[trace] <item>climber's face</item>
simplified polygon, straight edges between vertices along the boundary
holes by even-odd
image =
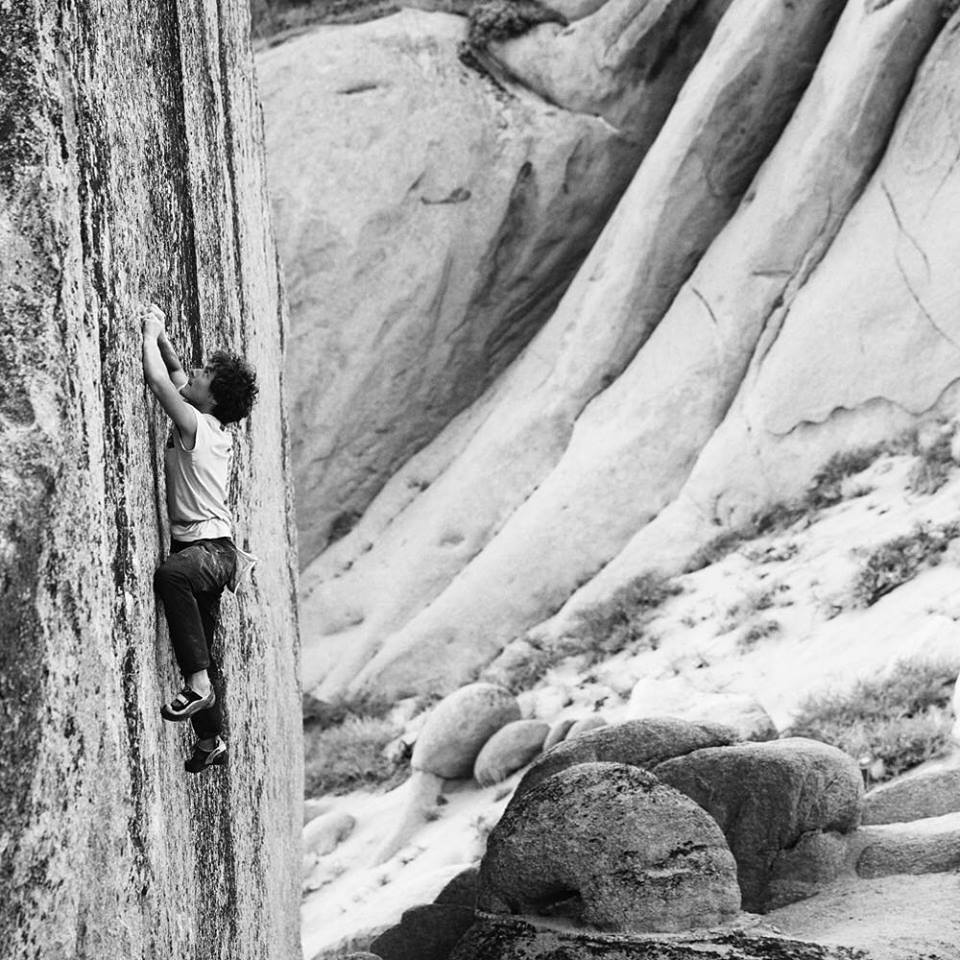
[[[217,405],[211,390],[211,386],[215,375],[214,369],[209,366],[191,369],[188,381],[180,390],[181,396],[189,403],[203,412],[209,412]]]

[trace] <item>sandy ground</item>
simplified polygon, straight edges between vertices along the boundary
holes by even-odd
[[[658,635],[658,649],[621,653],[587,670],[575,657],[557,666],[532,690],[518,697],[524,715],[550,720],[601,713],[608,722],[675,712],[673,705],[696,699],[698,693],[730,692],[755,696],[781,731],[789,724],[800,702],[811,693],[850,686],[859,678],[890,671],[904,658],[947,659],[960,664],[960,542],[956,542],[939,565],[920,574],[867,609],[856,606],[850,588],[867,550],[924,522],[940,523],[960,517],[960,470],[954,470],[951,481],[931,497],[910,493],[907,481],[913,457],[884,457],[848,484],[854,495],[810,521],[742,546],[737,552],[701,571],[679,578],[684,592],[668,601],[649,628]],[[375,856],[405,809],[406,787],[379,796],[360,793],[337,799],[337,807],[357,817],[357,829],[334,853],[306,861],[302,929],[305,960],[365,946],[376,933],[397,922],[404,908],[432,900],[449,878],[481,857],[487,830],[497,821],[520,774],[505,783],[482,791],[472,782],[448,783],[436,815],[390,861],[377,865]],[[840,881],[814,898],[771,913],[766,919],[790,935],[862,947],[878,960],[960,960],[960,876],[952,873]],[[741,639],[752,624],[775,619],[780,630],[746,649]]]

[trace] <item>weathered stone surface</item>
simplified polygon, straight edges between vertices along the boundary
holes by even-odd
[[[954,106],[939,103],[935,90],[944,81],[931,75],[919,117],[917,90],[910,95],[892,147],[876,169],[913,78],[940,25],[938,11],[921,1],[871,6],[849,3],[803,101],[727,229],[719,236],[627,372],[578,421],[581,450],[571,444],[566,481],[558,470],[538,493],[545,516],[563,502],[567,517],[575,513],[574,497],[583,498],[584,540],[572,539],[570,526],[554,524],[584,563],[600,529],[608,536],[622,519],[623,538],[603,572],[575,594],[543,633],[559,635],[578,613],[648,568],[678,569],[696,546],[717,535],[719,525],[741,522],[766,503],[800,494],[817,468],[837,449],[878,439],[909,425],[911,412],[927,407],[950,381],[955,349],[924,320],[900,276],[895,250],[910,258],[910,243],[896,240],[896,227],[882,188],[888,183],[899,209],[922,183],[912,217],[917,220],[951,168],[946,154],[929,166],[909,160],[914,172],[906,177],[898,159],[905,136],[918,139],[936,110],[947,129]],[[924,285],[938,304],[948,303],[956,293],[944,261]],[[905,368],[906,355],[937,357],[931,379]],[[845,238],[872,194],[874,216],[852,243]],[[549,557],[553,548],[518,527],[516,540]],[[609,510],[603,523],[588,520],[599,502]],[[951,231],[936,204],[941,236]],[[952,320],[938,314],[936,324],[949,332]],[[855,345],[859,340],[872,344],[869,358]],[[948,258],[952,236],[939,246]],[[592,477],[611,484],[602,491]],[[905,337],[917,341],[900,351]],[[844,309],[853,295],[856,311]],[[890,393],[892,406],[877,399]],[[902,391],[918,391],[909,402]],[[898,287],[896,303],[887,293]],[[829,388],[824,378],[835,369]]]
[[[291,424],[302,564],[314,558],[328,541],[345,533],[389,476],[491,382],[549,316],[629,180],[665,115],[669,99],[651,119],[643,142],[632,141],[591,114],[564,112],[519,90],[504,94],[458,60],[457,48],[467,29],[461,17],[408,10],[362,25],[325,27],[261,53],[257,62],[264,102],[272,200],[291,313]]]
[[[733,213],[762,160],[776,142],[812,72],[842,5],[838,0],[786,5],[782,0],[736,1],[688,80],[653,147],[552,318],[484,402],[485,417],[451,464],[383,530],[371,552],[355,555],[352,568],[304,603],[328,609],[325,643],[351,651],[325,679],[322,690],[383,688],[398,692],[420,685],[428,672],[447,690],[552,608],[623,545],[636,528],[671,498],[664,475],[677,481],[689,467],[690,450],[677,451],[676,459],[650,455],[646,424],[662,438],[661,421],[643,413],[624,435],[615,415],[605,433],[602,420],[580,430],[581,413],[618,376],[657,325],[698,260]],[[672,404],[678,401],[673,365],[692,343],[713,343],[699,333],[706,314],[697,298],[694,311],[684,319],[684,349],[634,376],[651,378],[644,395],[669,383]],[[618,460],[620,443],[636,433],[642,453]],[[689,430],[671,432],[689,438],[692,450],[706,439]],[[624,403],[625,386],[606,406]],[[700,397],[701,389],[691,384],[689,397]],[[358,668],[383,646],[360,675]],[[359,529],[357,547],[368,535]],[[712,369],[713,349],[704,361]]]
[[[546,722],[537,720],[517,720],[502,727],[484,744],[474,764],[474,777],[480,786],[486,787],[502,781],[528,763],[540,753],[550,728]]]
[[[735,864],[716,823],[693,802],[643,770],[622,764],[590,763],[562,771],[513,799],[490,836],[480,870],[477,904],[480,910],[496,913],[562,917],[610,931],[674,931],[706,927],[728,921],[740,909]]]
[[[475,683],[463,687],[446,697],[432,710],[417,739],[411,759],[411,767],[445,778],[469,777],[472,773],[475,761],[486,741],[504,725],[520,719],[520,710],[515,698],[506,690],[491,684]]]
[[[684,80],[703,52],[731,0],[714,0],[706,4],[696,0],[657,0],[639,7],[631,0],[610,0],[592,15],[567,28],[547,22],[510,41],[489,44],[490,64],[550,102],[580,113],[595,114],[647,145],[661,126]]]
[[[856,762],[837,748],[802,737],[762,743],[752,742],[699,750],[660,764],[652,769],[657,777],[694,799],[717,820],[736,859],[744,909],[757,913],[783,904],[800,889],[813,892],[806,884],[792,884],[782,852],[792,851],[798,842],[812,834],[847,834],[858,825],[863,786]],[[826,860],[814,868],[807,857],[801,864],[802,881],[812,876],[823,882],[831,879],[830,864],[840,870],[831,845],[823,846]]]
[[[447,960],[457,943],[474,921],[474,910],[458,904],[435,904],[416,906],[404,912],[399,923],[376,938],[371,944],[371,950],[383,960]]]
[[[671,935],[622,935],[549,929],[521,919],[485,917],[469,929],[449,960],[867,960],[862,952],[831,944],[822,944],[748,930],[730,929]]]
[[[603,727],[585,734],[575,740],[565,740],[538,759],[526,773],[517,788],[516,796],[532,788],[547,778],[567,768],[578,764],[603,761],[627,764],[645,769],[652,769],[666,760],[704,748],[731,744],[737,739],[733,730],[712,724],[696,724],[673,718],[658,717],[638,720]]]
[[[879,786],[867,792],[864,798],[862,813],[862,823],[866,825],[884,824],[911,821],[929,817],[937,817],[960,811],[960,767],[926,771],[901,778]]]
[[[0,742],[0,940],[4,957],[22,959],[168,957],[292,960],[300,955],[298,928],[302,766],[295,601],[295,559],[282,372],[284,313],[264,187],[260,120],[243,3],[229,0],[215,9],[194,3],[73,5],[32,0],[0,6],[0,317],[0,504],[3,575],[0,579]],[[143,389],[139,316],[143,301],[156,299],[168,312],[170,335],[188,365],[220,345],[243,353],[258,367],[261,400],[235,439],[232,484],[236,538],[264,558],[242,597],[223,599],[221,660],[230,751],[229,765],[194,778],[182,769],[190,739],[161,720],[159,706],[180,683],[151,581],[158,559],[168,548],[161,458],[167,421]]]
[[[918,874],[955,871],[960,867],[960,813],[953,813],[942,816],[926,818],[918,821],[863,827],[850,838],[850,858],[859,876],[866,878],[880,877],[895,874]]]
[[[345,811],[339,811],[335,810],[317,817],[309,822],[303,830],[303,844],[305,853],[312,853],[318,856],[324,856],[332,852],[344,840],[348,838],[356,826],[356,819]]]
[[[551,727],[543,744],[542,750],[545,752],[565,740],[569,731],[574,725],[577,722],[575,718],[567,718],[556,721]]]

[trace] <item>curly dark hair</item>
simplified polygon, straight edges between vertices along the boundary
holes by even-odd
[[[226,351],[217,351],[208,359],[208,364],[214,371],[214,377],[209,388],[217,405],[212,413],[224,424],[236,422],[247,416],[251,411],[259,390],[256,380],[256,372],[253,366],[238,356]]]

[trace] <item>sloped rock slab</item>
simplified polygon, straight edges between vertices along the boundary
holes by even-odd
[[[863,802],[862,821],[865,825],[874,825],[906,822],[932,817],[939,817],[960,811],[960,767],[930,771],[902,778],[877,787],[867,793]]]
[[[643,769],[651,769],[666,760],[704,748],[729,745],[738,739],[735,731],[717,724],[707,723],[693,723],[670,717],[641,719],[599,728],[570,739],[570,732],[565,740],[538,758],[523,777],[515,792],[518,797],[552,775],[577,764],[596,762],[624,763]]]
[[[445,904],[430,904],[414,907],[404,912],[399,923],[382,934],[371,943],[371,951],[382,960],[446,960],[457,943],[474,922],[473,909],[461,905]]]
[[[960,870],[960,812],[911,822],[869,826],[857,831],[851,839],[851,854],[857,874],[866,879],[898,874],[920,874]]]
[[[526,765],[541,752],[542,746],[550,729],[549,724],[539,719],[515,720],[501,728],[483,746],[474,764],[474,777],[479,785],[484,787],[499,783]]]
[[[509,919],[480,915],[476,924],[467,932],[451,955],[449,960],[870,960],[869,954],[842,946],[826,945],[737,929],[703,931],[695,934],[649,936],[639,935],[615,935],[547,928],[519,919]]]
[[[655,766],[655,775],[699,803],[718,822],[736,859],[744,909],[758,913],[809,895],[838,874],[843,861],[830,839],[852,831],[858,825],[863,787],[860,772],[852,758],[834,747],[802,737],[768,742],[751,742],[725,747],[700,750]],[[789,868],[799,845],[809,853],[796,872]],[[823,859],[817,859],[817,834],[823,836]]]
[[[563,770],[512,801],[490,836],[480,869],[477,908],[491,913],[559,917],[611,931],[672,932],[725,923],[739,912],[736,864],[716,823],[691,800],[641,769],[623,764],[590,763]]]

